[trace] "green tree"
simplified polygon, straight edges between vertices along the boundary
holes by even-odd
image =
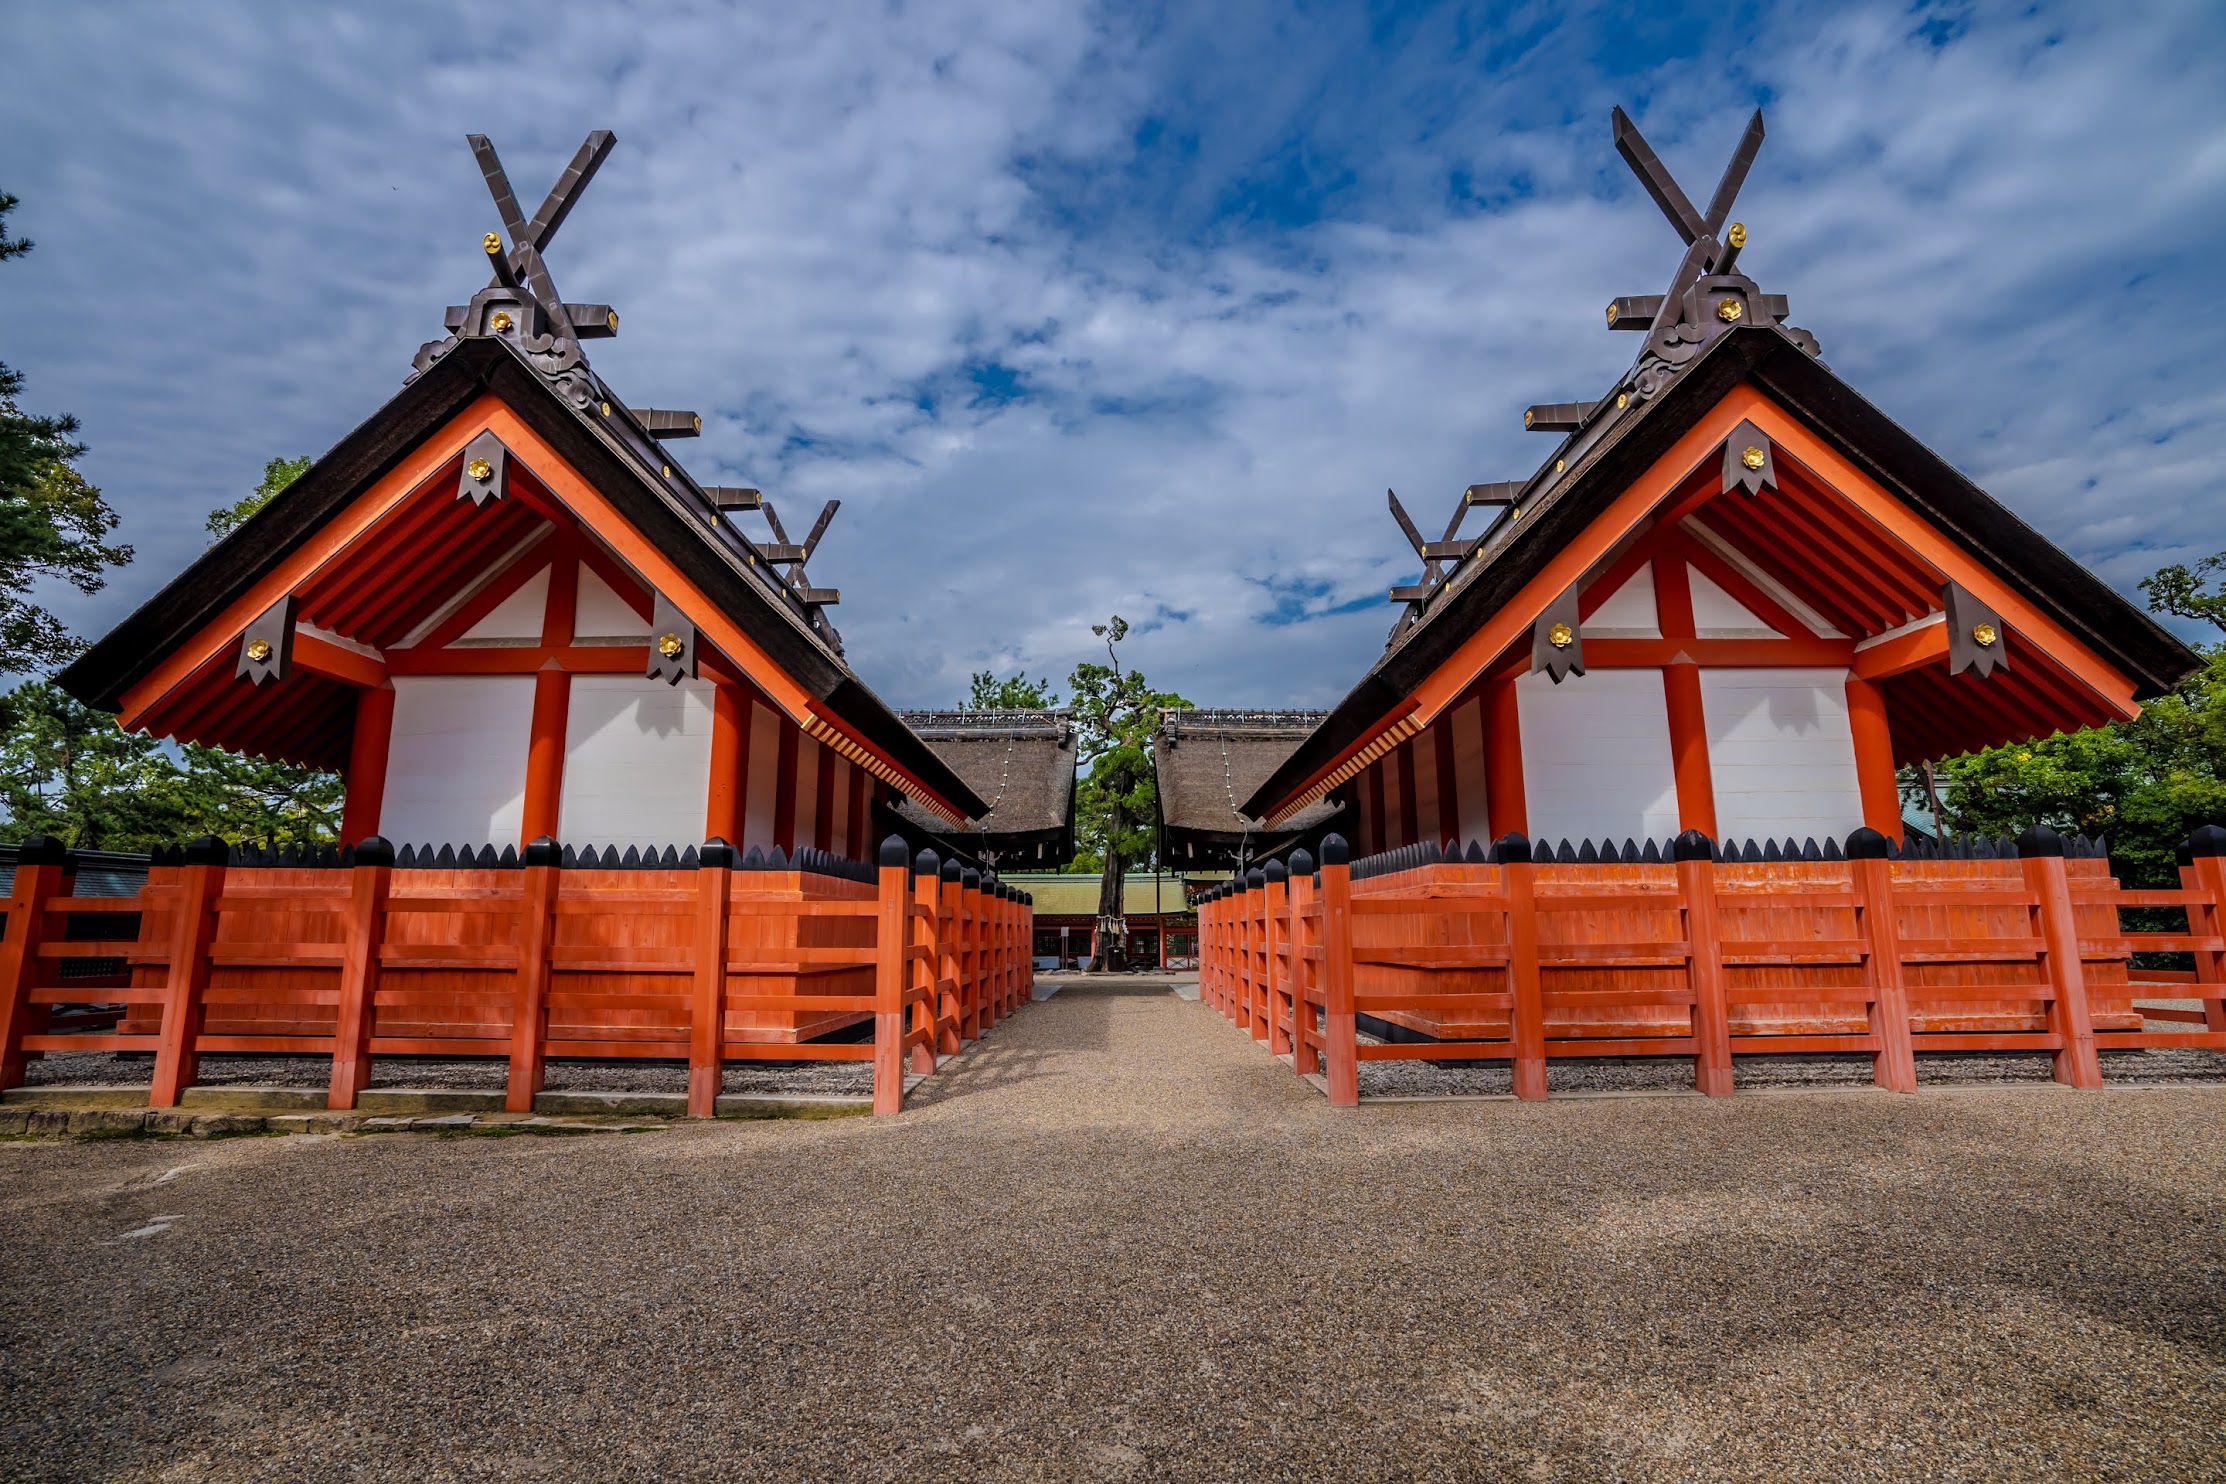
[[[1941,789],[1941,822],[1949,833],[2013,835],[2034,823],[2107,838],[2117,871],[2128,886],[2142,889],[2177,886],[2176,847],[2197,825],[2226,821],[2226,645],[2204,650],[2205,666],[2174,693],[2149,701],[2135,720],[1975,752],[1941,762],[1934,771]],[[2209,621],[2226,631],[2226,594],[2207,590],[2213,575],[2226,569],[2226,552],[2193,564],[2166,566],[2140,584],[2153,611]],[[1914,783],[1908,791],[1921,800],[1922,783]]]
[[[293,458],[273,458],[267,462],[262,478],[256,490],[234,504],[211,512],[206,521],[206,528],[214,537],[222,538],[259,511],[277,494],[301,476],[310,467],[312,460],[307,454]]]
[[[82,648],[56,616],[28,596],[32,585],[43,578],[58,579],[86,594],[104,586],[106,569],[131,561],[131,547],[106,543],[118,520],[97,488],[88,483],[71,462],[85,451],[73,438],[79,424],[71,416],[30,416],[15,401],[23,386],[22,375],[0,362],[0,673],[46,672],[66,662]],[[6,237],[5,217],[18,203],[15,196],[0,191],[0,261],[20,256],[33,247],[29,239]]]
[[[967,709],[1050,709],[1059,705],[1048,678],[1029,680],[1023,671],[1000,680],[992,671],[974,672],[970,679],[970,694],[965,704]]]
[[[1095,860],[1101,878],[1095,970],[1107,967],[1115,939],[1125,930],[1124,883],[1126,868],[1151,862],[1157,836],[1158,808],[1151,744],[1162,710],[1188,707],[1191,703],[1176,694],[1153,691],[1142,673],[1123,668],[1116,649],[1129,633],[1129,625],[1116,614],[1105,625],[1093,625],[1092,633],[1105,641],[1109,663],[1078,663],[1068,680],[1080,761],[1086,770],[1077,792],[1077,835],[1084,853]]]
[[[137,851],[206,834],[236,842],[319,844],[333,841],[345,791],[336,775],[194,745],[174,749],[151,737],[122,731],[112,714],[83,705],[50,682],[36,680],[0,697],[0,805],[5,811],[0,840],[46,833],[76,848]]]

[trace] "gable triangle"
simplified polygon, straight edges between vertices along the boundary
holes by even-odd
[[[1659,638],[1660,634],[1652,561],[1640,565],[1584,622],[1585,632],[1605,636]]]
[[[1771,624],[1755,614],[1701,571],[1688,566],[1696,635],[1702,638],[1735,638],[1776,636],[1777,631]]]
[[[542,635],[551,572],[544,566],[457,639],[454,643],[468,645],[477,642],[522,641],[538,642]]]
[[[651,625],[587,563],[580,566],[578,596],[574,630],[578,639],[645,638]]]

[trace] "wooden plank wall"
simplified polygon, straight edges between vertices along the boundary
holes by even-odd
[[[202,1054],[237,1051],[332,1057],[331,1107],[352,1107],[380,1055],[505,1058],[511,1107],[530,1109],[548,1057],[668,1059],[690,1063],[690,1114],[710,1116],[725,1063],[756,1060],[876,1060],[876,1111],[901,1106],[903,1072],[884,1077],[874,1040],[829,1039],[860,1024],[902,1025],[895,1063],[928,1072],[1031,998],[1032,909],[1021,893],[923,854],[914,862],[893,839],[871,881],[795,869],[736,869],[731,849],[705,846],[699,869],[565,869],[556,850],[535,845],[519,868],[397,868],[374,848],[343,869],[227,865],[220,845],[181,865],[157,865],[134,897],[75,897],[67,852],[28,845],[0,927],[0,1089],[22,1083],[29,1056],[95,1050],[153,1051],[158,1057],[151,1106],[174,1106]],[[130,982],[61,978],[62,960],[122,957]],[[91,1005],[124,1007],[100,1035],[65,1029],[56,1017]],[[98,915],[118,928],[100,940],[64,941],[63,922]]]
[[[2098,1049],[2175,1045],[2226,1051],[2226,857],[2197,855],[2175,891],[2125,891],[2100,859],[2066,859],[2043,848],[2022,859],[1712,861],[1533,863],[1518,836],[1499,863],[1427,862],[1354,879],[1352,866],[1295,856],[1290,879],[1276,866],[1210,894],[1200,905],[1201,997],[1306,1073],[1326,1064],[1333,1101],[1357,1100],[1357,1062],[1406,1058],[1511,1060],[1519,1096],[1545,1096],[1545,1059],[1586,1056],[1691,1056],[1701,1091],[1730,1093],[1732,1058],[1762,1052],[1865,1052],[1881,1087],[1913,1090],[1916,1052],[2025,1050],[2050,1052],[2058,1081],[2099,1086]],[[2188,918],[2184,932],[2127,931],[2121,912],[2172,908]],[[2193,973],[2159,974],[2133,968],[2134,954],[2191,952]],[[1393,1033],[1363,1045],[1356,1027],[1365,1017]],[[2186,1023],[2184,1031],[2147,1030],[2155,1021]]]

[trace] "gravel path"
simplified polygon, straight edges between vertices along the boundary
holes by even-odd
[[[1389,1104],[1339,1112],[1202,1005],[1126,984],[1073,987],[1015,1017],[892,1120],[693,1124],[611,1141],[405,1136],[0,1144],[0,1477],[229,1480],[672,1479],[2221,1479],[2226,1469],[2226,1088],[2066,1091],[2043,1085],[1785,1096]]]

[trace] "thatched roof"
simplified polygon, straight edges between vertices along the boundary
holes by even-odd
[[[975,854],[985,850],[1053,861],[1071,858],[1076,758],[1071,720],[1065,711],[1023,710],[901,711],[900,718],[989,807],[958,830],[949,829],[905,800],[898,805],[898,816]]]
[[[1241,806],[1327,716],[1323,711],[1182,709],[1164,712],[1155,740],[1155,763],[1163,825],[1169,837],[1226,837],[1231,844],[1248,836],[1257,841],[1263,832],[1259,821],[1244,816]],[[1278,835],[1301,833],[1336,814],[1336,807],[1325,800],[1280,826]]]

